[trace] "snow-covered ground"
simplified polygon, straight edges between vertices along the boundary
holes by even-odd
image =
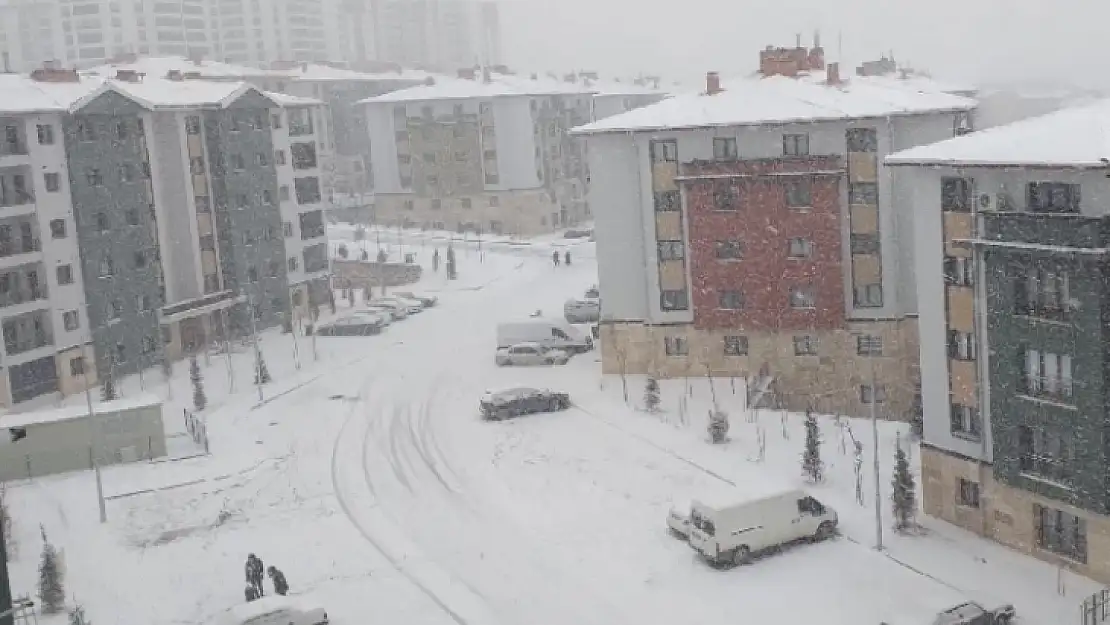
[[[803,484],[799,468],[803,436],[800,416],[744,411],[741,381],[663,381],[661,414],[640,411],[644,380],[630,375],[626,403],[619,377],[602,377],[595,352],[556,368],[498,368],[492,360],[496,322],[525,317],[537,308],[558,316],[565,298],[579,295],[596,280],[591,243],[550,238],[525,244],[457,243],[460,280],[449,282],[430,270],[415,291],[437,292],[441,305],[392,326],[379,337],[317,338],[317,361],[302,336],[295,368],[292,336],[269,332],[262,342],[273,380],[261,405],[250,383],[250,349],[231,358],[235,389],[228,389],[227,361],[216,357],[205,367],[211,456],[108,468],[104,473],[109,523],[99,525],[92,474],[65,475],[8,486],[20,554],[11,567],[17,593],[33,590],[41,526],[66,556],[68,592],[98,625],[204,623],[243,598],[243,561],[249,551],[285,571],[294,593],[309,593],[323,601],[336,625],[372,622],[426,624],[655,624],[791,623],[925,625],[936,611],[967,599],[1014,603],[1025,624],[1054,625],[1075,619],[1078,603],[1097,585],[1066,573],[1066,597],[1057,593],[1058,570],[927,519],[919,536],[885,536],[887,550],[875,552],[872,480],[867,475],[864,507],[855,503],[852,454],[840,452],[844,429],[830,418],[822,421],[827,480],[812,492],[840,512],[844,537],[827,543],[797,547],[735,570],[714,571],[665,531],[665,514],[671,503],[706,490],[774,480]],[[488,424],[477,418],[476,399],[485,390],[524,384],[568,390],[578,406],[570,411]],[[732,415],[731,441],[714,447],[705,441],[704,417],[714,395]],[[423,264],[448,239],[404,234],[405,243]],[[166,414],[178,413],[190,398],[186,367],[179,365]],[[899,426],[882,423],[880,449],[885,489]],[[865,467],[870,467],[870,424],[845,420],[866,448]],[[570,246],[573,266],[552,268],[550,249]],[[168,393],[155,372],[143,382],[147,390]],[[766,437],[766,457],[757,459],[759,431]],[[124,394],[139,390],[134,378],[123,381]],[[400,247],[401,241],[382,232],[383,244]],[[363,242],[376,255],[377,236]]]

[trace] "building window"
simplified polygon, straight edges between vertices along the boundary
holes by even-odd
[[[281,185],[279,188],[279,201],[288,201],[290,198],[290,191],[288,185]]]
[[[1073,306],[1070,298],[1069,275],[1062,271],[1046,269],[1042,267],[1032,268],[1016,268],[1012,275],[1014,287],[1015,314],[1057,321],[1067,321]]]
[[[738,191],[735,185],[731,182],[717,182],[713,186],[714,210],[721,211],[733,211],[737,209]]]
[[[743,246],[740,240],[721,240],[715,242],[715,250],[716,258],[720,260],[741,260],[743,253]]]
[[[660,261],[681,260],[685,257],[684,250],[684,243],[681,241],[657,241],[658,256]]]
[[[688,346],[687,339],[682,337],[664,337],[665,352],[667,356],[684,356],[688,354]]]
[[[974,508],[979,508],[980,504],[979,483],[962,478],[957,478],[956,499],[956,504],[960,506]]]
[[[854,303],[857,308],[879,308],[883,306],[883,290],[881,284],[869,284],[855,287],[854,292]]]
[[[976,407],[956,403],[950,405],[950,432],[953,436],[973,440],[979,440],[982,432],[982,423],[979,411]]]
[[[243,171],[245,168],[245,160],[241,154],[233,154],[230,158],[231,165],[233,170],[238,171]]]
[[[123,312],[123,304],[121,300],[112,300],[110,303],[110,319],[118,319],[122,316]]]
[[[749,345],[747,336],[724,336],[724,354],[727,356],[744,356],[748,355]]]
[[[261,205],[273,205],[273,193],[269,190],[263,190],[261,193]]]
[[[414,201],[412,200],[405,200],[404,203],[404,208],[409,211],[414,210]]]
[[[949,177],[942,177],[941,182],[941,211],[970,212],[971,208],[971,196],[973,183],[972,179]]]
[[[883,344],[881,336],[873,335],[862,335],[856,337],[857,347],[857,355],[872,357],[883,356]]]
[[[199,157],[190,157],[190,172],[195,175],[203,175],[205,172],[205,167],[203,158]]]
[[[1072,356],[1067,354],[1059,354],[1026,348],[1022,354],[1024,374],[1021,392],[1028,396],[1071,404],[1073,399]]]
[[[1029,211],[1039,213],[1080,213],[1080,185],[1076,184],[1049,182],[1030,182],[1027,187],[1027,205]]]
[[[278,129],[282,128],[282,117],[280,113],[276,113],[271,115],[271,124],[274,129]]]
[[[808,240],[804,238],[790,238],[788,246],[788,257],[792,259],[802,259],[809,258],[812,254],[812,243]]]
[[[94,122],[90,120],[79,120],[76,125],[76,133],[80,141],[95,141],[97,137],[96,127]]]
[[[146,267],[147,263],[147,256],[145,252],[140,250],[135,252],[133,256],[133,263],[135,268],[142,268]]]
[[[851,153],[872,153],[877,152],[877,131],[873,128],[851,128],[846,131],[847,151]]]
[[[118,364],[127,362],[127,354],[125,345],[121,343],[117,343],[115,347],[115,358],[114,362]]]
[[[680,195],[680,191],[665,191],[663,192],[658,192],[654,194],[654,207],[657,212],[663,212],[676,211],[680,210],[681,204]]]
[[[799,335],[793,337],[794,356],[816,356],[818,353],[818,342],[817,337],[810,335]]]
[[[731,137],[719,137],[713,139],[713,149],[714,159],[720,161],[729,161],[736,160],[738,156],[737,143],[736,139]]]
[[[784,184],[784,189],[786,205],[791,208],[808,208],[812,206],[811,180],[807,179],[802,179],[790,182]]]
[[[959,257],[947,256],[944,260],[943,268],[945,283],[952,286],[962,286],[969,287],[974,285],[972,259],[967,257]]]
[[[660,308],[664,311],[671,311],[688,310],[689,305],[688,300],[688,295],[686,290],[662,290],[660,296]]]
[[[257,268],[252,266],[248,268],[247,273],[247,281],[250,283],[256,283],[258,280],[258,272]]]
[[[472,200],[469,198],[463,198],[460,200],[461,208],[464,209],[472,209]]]
[[[442,201],[437,198],[431,200],[430,205],[431,210],[440,210],[442,206]]]
[[[949,330],[948,335],[948,350],[949,358],[964,361],[975,361],[977,352],[977,344],[972,334],[963,332],[956,330]]]
[[[295,257],[290,257],[288,260],[288,271],[298,271],[298,259]]]
[[[282,223],[283,233],[283,237],[292,237],[294,231],[292,222],[287,221]]]
[[[79,327],[79,315],[77,310],[72,310],[63,312],[63,325],[66,331],[76,331]]]
[[[46,124],[38,124],[36,129],[38,142],[41,145],[52,145],[55,143],[54,128],[52,125]]]
[[[136,306],[138,311],[142,312],[146,311],[150,311],[153,307],[151,301],[151,296],[144,294],[136,296]]]
[[[96,214],[95,218],[97,227],[100,232],[106,232],[110,230],[110,223],[108,218],[106,214],[101,212]]]
[[[70,359],[69,363],[70,365],[70,372],[71,376],[79,376],[84,375],[85,371],[84,361],[83,357],[78,356]]]
[[[59,285],[65,285],[72,284],[74,280],[72,270],[72,266],[68,264],[64,265],[61,265],[56,268],[56,279]]]
[[[58,192],[60,189],[60,177],[58,173],[44,173],[44,183],[47,192]]]
[[[149,336],[143,336],[141,343],[141,350],[144,355],[148,355],[155,352],[156,346],[155,339]]]
[[[275,150],[274,157],[276,165],[286,165],[286,158],[284,150]]]
[[[67,235],[67,230],[66,221],[63,219],[54,219],[49,222],[49,225],[52,239],[64,239]]]
[[[790,293],[789,300],[791,308],[796,309],[812,309],[816,308],[816,299],[815,292],[812,286],[802,286],[792,288]]]
[[[1068,484],[1072,478],[1069,466],[1071,454],[1067,441],[1058,433],[1025,425],[1017,427],[1019,468],[1022,473],[1038,476],[1062,484]]]
[[[85,173],[87,182],[90,186],[103,186],[103,178],[99,168],[88,168]]]
[[[134,167],[129,163],[125,163],[120,165],[118,169],[120,182],[125,183],[129,183],[134,180],[135,172]]]
[[[489,206],[492,207],[500,207],[499,196],[491,196],[488,198]]]
[[[871,182],[855,182],[849,184],[849,203],[853,205],[866,205],[871,206],[878,205],[879,201],[878,184]]]
[[[649,147],[651,158],[653,163],[673,163],[677,162],[677,142],[673,140],[656,140],[650,142]]]
[[[873,386],[869,384],[860,384],[859,391],[860,402],[865,405],[869,405],[873,403],[878,404],[885,403],[887,396],[885,385],[880,384]]]
[[[783,154],[786,156],[804,156],[809,155],[809,134],[787,134],[783,136]]]
[[[187,134],[192,135],[199,135],[201,131],[201,121],[199,116],[188,116],[185,120],[185,129]]]
[[[140,217],[139,210],[134,208],[130,208],[125,211],[125,219],[127,224],[131,226],[139,225],[140,221]]]
[[[1034,504],[1033,509],[1037,547],[1055,553],[1081,563],[1087,563],[1087,550],[1086,521],[1079,517],[1063,511]]]
[[[739,310],[744,308],[744,301],[743,294],[737,290],[721,290],[718,295],[719,300],[718,305],[719,309],[732,310]]]
[[[852,233],[850,236],[850,245],[851,253],[855,255],[875,255],[880,254],[881,248],[880,236],[876,233]]]
[[[116,138],[120,140],[126,139],[129,135],[129,130],[128,125],[126,121],[118,121],[115,125],[115,130]]]

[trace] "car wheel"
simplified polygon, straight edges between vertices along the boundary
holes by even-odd
[[[732,563],[735,566],[745,565],[751,562],[751,549],[746,545],[742,545],[733,552]]]
[[[814,536],[814,541],[819,542],[827,540],[833,536],[835,532],[835,529],[832,523],[826,521],[820,524]]]
[[[550,366],[556,364],[556,360],[551,358],[549,358],[544,360],[544,364]]]

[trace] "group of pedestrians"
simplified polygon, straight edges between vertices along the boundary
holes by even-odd
[[[246,559],[245,570],[247,585],[245,589],[245,598],[248,603],[264,596],[264,588],[263,584],[264,572],[270,577],[274,591],[278,595],[284,596],[288,593],[289,587],[284,574],[273,565],[266,569],[261,559],[251,552]]]
[[[560,255],[557,250],[552,252],[552,258],[553,264],[556,268],[560,265]],[[566,266],[571,266],[571,255],[569,250],[567,250],[564,257]]]

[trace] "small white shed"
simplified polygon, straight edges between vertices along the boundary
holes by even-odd
[[[86,404],[50,410],[0,415],[0,481],[29,478],[93,468],[94,454],[101,466],[166,456],[167,452],[161,399],[154,395],[147,394],[113,401],[94,403],[91,418]]]

